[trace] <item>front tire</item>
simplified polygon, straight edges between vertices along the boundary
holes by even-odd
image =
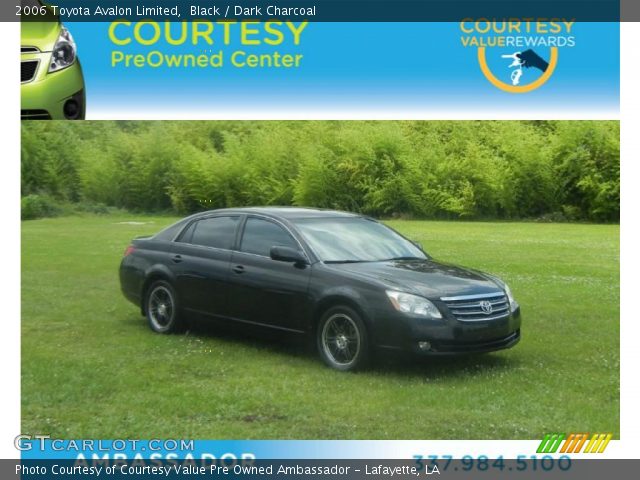
[[[174,289],[169,283],[163,280],[157,280],[151,284],[147,291],[145,298],[145,312],[150,328],[157,333],[174,333],[180,331],[182,326],[179,316],[177,297]]]
[[[317,346],[321,357],[328,366],[341,371],[352,371],[362,368],[368,363],[369,349],[368,337],[365,325],[360,316],[351,308],[344,306],[337,306],[326,311],[320,320],[317,330]]]

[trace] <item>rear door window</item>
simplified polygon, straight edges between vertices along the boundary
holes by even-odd
[[[186,243],[215,248],[230,250],[233,246],[240,217],[221,216],[219,217],[213,217],[200,220],[193,223],[185,230],[181,236],[180,241]]]

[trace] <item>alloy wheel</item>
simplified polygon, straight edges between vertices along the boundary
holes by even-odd
[[[168,288],[163,285],[156,285],[151,291],[148,298],[148,316],[154,330],[161,332],[168,331],[172,326],[175,314],[175,303],[172,292]]]
[[[361,345],[361,337],[359,329],[355,321],[350,317],[344,313],[337,313],[328,318],[324,324],[321,337],[322,347],[327,358],[340,367],[347,367],[354,363],[360,353]]]

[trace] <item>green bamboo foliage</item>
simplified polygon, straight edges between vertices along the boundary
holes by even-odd
[[[301,205],[350,210],[378,216],[410,216],[419,218],[516,219],[544,217],[557,220],[619,221],[619,121],[555,121],[533,122],[505,121],[400,121],[177,122],[22,122],[22,193],[33,205],[38,195],[59,202],[86,202],[146,212],[169,211],[188,213],[206,209],[250,205]]]

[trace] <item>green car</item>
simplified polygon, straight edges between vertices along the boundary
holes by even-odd
[[[57,119],[80,120],[85,118],[85,90],[84,79],[74,40],[68,30],[60,23],[59,18],[49,12],[44,18],[50,21],[23,22],[21,26],[21,119]],[[47,9],[37,0],[33,0],[32,4]]]

